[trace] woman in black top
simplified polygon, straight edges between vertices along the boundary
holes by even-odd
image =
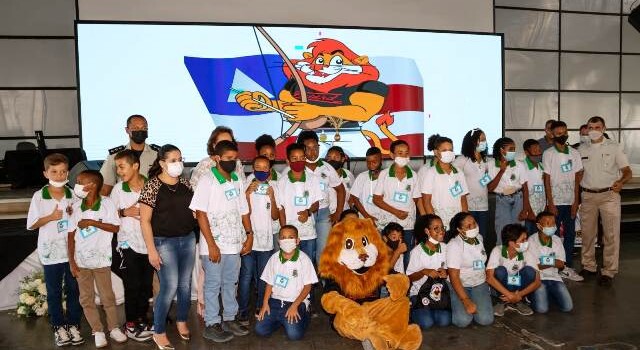
[[[177,147],[167,144],[160,148],[157,158],[149,171],[149,178],[140,195],[140,214],[141,226],[148,252],[149,262],[158,272],[160,288],[154,304],[154,340],[160,349],[173,349],[166,335],[165,327],[167,315],[173,299],[177,291],[177,314],[176,321],[178,332],[183,339],[188,340],[190,336],[187,324],[191,292],[191,277],[195,259],[195,220],[192,212],[189,208],[193,193],[189,182],[180,176],[184,168],[180,151]]]

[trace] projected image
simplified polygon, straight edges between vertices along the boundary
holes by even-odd
[[[401,139],[409,142],[412,157],[426,154],[425,137],[436,132],[452,137],[458,146],[466,130],[482,127],[490,138],[500,137],[502,124],[501,44],[499,36],[405,31],[292,27],[162,25],[80,23],[77,27],[83,145],[90,158],[104,158],[105,150],[123,139],[122,122],[126,116],[136,113],[146,115],[150,125],[150,139],[156,143],[175,143],[191,162],[206,156],[204,144],[214,126],[225,125],[233,129],[244,159],[254,157],[253,141],[265,132],[276,138],[279,159],[284,159],[284,149],[302,129],[318,131],[324,151],[333,145],[341,145],[350,157],[363,157],[368,147],[377,146],[387,155],[391,141]],[[112,143],[96,142],[90,134],[115,136]]]

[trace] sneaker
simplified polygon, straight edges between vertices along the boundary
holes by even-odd
[[[507,305],[507,308],[515,311],[521,315],[526,316],[532,315],[533,311],[528,305],[523,302],[519,302],[515,304],[511,304]]]
[[[247,314],[246,313],[242,313],[238,315],[237,319],[238,323],[244,326],[249,326],[250,324],[249,318]]]
[[[83,344],[85,340],[83,338],[77,326],[75,325],[70,325],[68,326],[67,327],[67,331],[70,337],[71,343],[71,344],[75,346],[78,345]]]
[[[610,276],[601,275],[599,279],[598,280],[598,285],[602,286],[603,287],[610,287],[612,286],[613,278],[609,277]]]
[[[65,328],[61,326],[56,326],[58,327],[54,327],[54,339],[56,346],[60,347],[70,345],[71,343],[71,339],[69,334]]]
[[[597,272],[590,271],[583,268],[580,272],[579,275],[586,279],[592,278],[597,276]]]
[[[203,336],[206,339],[219,343],[227,342],[233,339],[234,335],[231,333],[223,329],[222,325],[220,323],[216,323],[211,326],[207,326],[204,331]]]
[[[569,267],[566,267],[561,271],[559,273],[562,278],[578,282],[584,281],[584,278],[580,275],[575,272],[575,270]]]
[[[140,342],[144,342],[150,340],[154,333],[146,330],[146,325],[142,324],[136,324],[132,322],[127,322],[125,325],[125,332],[127,337],[133,340]]]
[[[102,348],[107,346],[108,345],[105,333],[103,332],[95,332],[94,335],[94,339],[96,348]]]
[[[233,320],[231,321],[223,321],[222,325],[225,330],[230,332],[235,336],[242,336],[247,335],[249,334],[249,330],[244,326],[240,324],[237,320]]]
[[[120,328],[115,328],[110,331],[110,338],[117,342],[118,343],[122,343],[126,342],[128,338],[127,337],[121,330]]]
[[[499,301],[493,306],[494,314],[494,315],[500,317],[504,316],[505,311],[506,303],[502,302],[503,301]]]

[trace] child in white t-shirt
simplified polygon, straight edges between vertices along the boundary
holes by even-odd
[[[377,181],[381,170],[382,162],[382,154],[380,149],[376,147],[370,147],[366,153],[366,161],[367,171],[360,173],[356,178],[351,189],[351,194],[350,198],[353,204],[362,217],[372,219],[377,227],[381,229],[378,225],[380,218],[380,209],[373,202],[374,191],[377,185]]]
[[[290,340],[299,340],[303,338],[309,321],[309,294],[313,284],[317,283],[318,279],[311,259],[297,247],[299,240],[296,226],[286,225],[280,229],[279,242],[280,250],[271,256],[262,274],[261,278],[267,285],[255,329],[256,333],[260,336],[268,336],[277,330],[280,326],[284,327],[286,336]]]
[[[523,177],[520,182],[528,184],[523,187],[523,208],[524,216],[521,218],[525,220],[525,226],[530,236],[537,232],[536,221],[537,214],[545,210],[546,204],[546,198],[543,177],[544,171],[542,163],[542,153],[540,145],[538,141],[533,139],[527,139],[523,144],[523,148],[526,157],[523,162],[519,162],[518,166],[522,168]]]
[[[341,180],[345,190],[345,194],[343,210],[349,209],[352,202],[350,193],[355,179],[354,175],[346,168],[344,168],[347,157],[341,146],[333,146],[326,152],[325,161],[335,170],[337,175]],[[329,209],[331,214],[335,214],[337,203],[337,193],[335,189],[331,188],[329,194]]]

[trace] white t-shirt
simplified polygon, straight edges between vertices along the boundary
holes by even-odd
[[[278,181],[279,202],[281,207],[285,212],[285,223],[297,227],[300,240],[310,240],[317,238],[313,214],[308,217],[307,221],[303,223],[298,220],[298,212],[305,210],[310,209],[313,203],[322,199],[322,194],[320,191],[320,187],[318,178],[306,169],[301,179],[293,182],[288,170]]]
[[[285,260],[281,255],[281,251],[274,253],[268,261],[262,274],[261,280],[272,286],[272,298],[288,302],[293,302],[301,293],[305,285],[309,285],[317,283],[318,279],[312,262],[308,256],[298,248],[290,260]],[[309,306],[309,295],[307,295],[304,302]]]
[[[465,175],[452,166],[452,171],[448,175],[437,163],[434,167],[428,170],[421,185],[421,191],[422,193],[431,195],[431,203],[434,209],[435,214],[441,218],[445,226],[448,227],[450,220],[458,213],[462,210],[462,197],[469,193],[465,177]]]
[[[429,269],[436,270],[442,268],[447,268],[447,263],[446,259],[447,255],[447,246],[444,242],[439,244],[439,248],[432,252],[428,247],[421,243],[413,248],[410,253],[410,259],[407,267],[406,274],[409,275],[424,269]],[[418,294],[421,287],[427,281],[428,277],[423,275],[420,279],[413,282],[410,289],[410,296],[414,296]]]
[[[489,210],[487,185],[491,180],[488,170],[487,161],[483,161],[478,163],[465,156],[460,155],[456,158],[452,165],[464,174],[469,193],[467,194],[468,211],[487,211]]]
[[[354,175],[347,169],[341,169],[344,171],[340,177],[341,181],[344,186],[345,190],[345,196],[343,210],[349,209],[349,200],[352,188],[354,181]],[[329,209],[330,213],[335,213],[337,206],[337,193],[334,188],[330,188],[329,195]]]
[[[392,207],[407,212],[408,216],[402,221],[394,215],[384,210],[380,209],[380,218],[378,224],[383,226],[391,222],[398,222],[404,229],[413,230],[415,222],[416,212],[416,207],[413,199],[420,198],[421,195],[418,189],[417,177],[413,170],[405,165],[406,175],[402,180],[398,180],[395,175],[395,165],[391,165],[390,167],[381,171],[374,191],[374,195],[382,195],[383,200]]]
[[[487,258],[484,248],[481,235],[477,236],[477,244],[470,244],[463,241],[459,234],[447,244],[447,264],[448,268],[459,269],[461,281],[464,287],[474,287],[486,282],[486,277],[485,266]]]
[[[535,166],[533,164],[527,157],[523,162],[518,162],[518,165],[521,169],[522,176],[521,180],[522,184],[527,183],[527,187],[529,194],[529,201],[535,216],[542,211],[543,211],[546,205],[546,200],[544,188],[543,173],[543,167],[540,163]]]
[[[27,218],[27,229],[35,224],[39,219],[52,213],[55,207],[63,211],[61,220],[49,222],[38,229],[38,235],[37,250],[40,260],[43,265],[49,265],[68,262],[67,245],[67,234],[69,230],[69,221],[70,217],[67,213],[67,208],[72,207],[76,199],[69,188],[64,187],[65,194],[61,200],[59,201],[50,196],[48,184],[41,189],[35,192],[31,200]]]
[[[565,251],[561,240],[556,234],[550,238],[552,238],[550,246],[543,246],[539,238],[539,233],[535,233],[528,238],[529,246],[526,253],[532,261],[535,261],[536,265],[540,264],[545,257],[551,265],[555,265],[555,262],[551,263],[551,259],[556,259],[565,262],[566,258]],[[550,268],[540,269],[540,274],[541,280],[563,281],[560,276],[556,267],[548,267]]]
[[[316,170],[312,170],[306,166],[306,171],[316,176],[318,181],[319,185],[320,192],[322,196],[319,205],[319,209],[328,208],[330,204],[330,195],[331,189],[338,186],[342,183],[341,179],[337,174],[335,170],[327,163],[321,160],[319,160],[315,169]],[[289,169],[282,173],[287,174]]]
[[[434,166],[435,166],[436,160],[435,158],[431,158],[429,161],[420,167],[417,173],[418,174],[417,181],[418,184],[422,184],[425,176],[428,170]]]
[[[517,253],[513,259],[509,259],[507,251],[503,251],[503,245],[497,245],[492,251],[488,260],[486,269],[495,269],[498,267],[502,266],[506,268],[508,273],[513,275],[517,273],[526,266],[530,266],[537,270],[537,262],[534,258],[533,260],[530,255],[523,253]]]
[[[120,220],[120,229],[117,234],[118,246],[121,248],[130,248],[140,254],[147,254],[147,248],[143,237],[139,218],[129,217],[122,217]],[[138,200],[141,193],[133,191],[126,182],[118,182],[114,187],[110,195],[111,198],[117,210],[129,208],[133,205],[139,208]]]
[[[91,226],[81,229],[77,227],[79,221],[85,219],[91,219],[114,225],[120,225],[120,221],[118,216],[116,207],[112,200],[108,197],[101,197],[99,201],[95,203],[93,207],[89,208],[85,207],[84,201],[78,201],[74,204],[73,211],[69,224],[69,232],[75,231],[75,260],[79,268],[93,269],[111,266],[112,258],[112,248],[111,244],[113,233],[105,231],[93,226]]]
[[[239,254],[246,239],[246,235],[242,221],[242,215],[249,214],[249,210],[243,184],[235,172],[231,172],[231,181],[224,178],[214,167],[210,172],[200,177],[198,185],[195,191],[189,208],[194,211],[206,212],[210,226],[211,232],[221,254]],[[209,255],[208,247],[202,231],[200,237],[200,255]]]
[[[273,233],[279,231],[279,220],[273,220],[271,216],[271,208],[274,206],[279,209],[277,180],[269,180],[265,183],[259,184],[255,191],[249,196],[250,206],[250,216],[253,233],[253,245],[252,250],[257,251],[272,251],[274,246],[273,243]],[[273,188],[275,200],[274,204],[266,192],[268,187]],[[249,174],[245,187],[246,189],[253,182],[255,178],[253,174]]]
[[[351,195],[357,198],[366,210],[368,214],[372,216],[378,220],[380,219],[380,212],[382,210],[373,204],[373,197],[375,188],[377,184],[377,179],[373,180],[368,170],[357,176],[351,189]]]
[[[498,184],[493,192],[497,194],[505,194],[507,195],[516,192],[522,188],[522,183],[521,179],[523,176],[522,169],[516,165],[518,163],[514,160],[509,162]],[[489,174],[492,180],[496,177],[500,170],[500,160],[495,160],[492,162],[488,163],[488,168]]]
[[[567,145],[565,152],[559,151],[556,146],[549,147],[543,154],[543,164],[544,172],[550,176],[550,182],[554,205],[572,205],[575,198],[575,174],[583,169],[580,153]]]

